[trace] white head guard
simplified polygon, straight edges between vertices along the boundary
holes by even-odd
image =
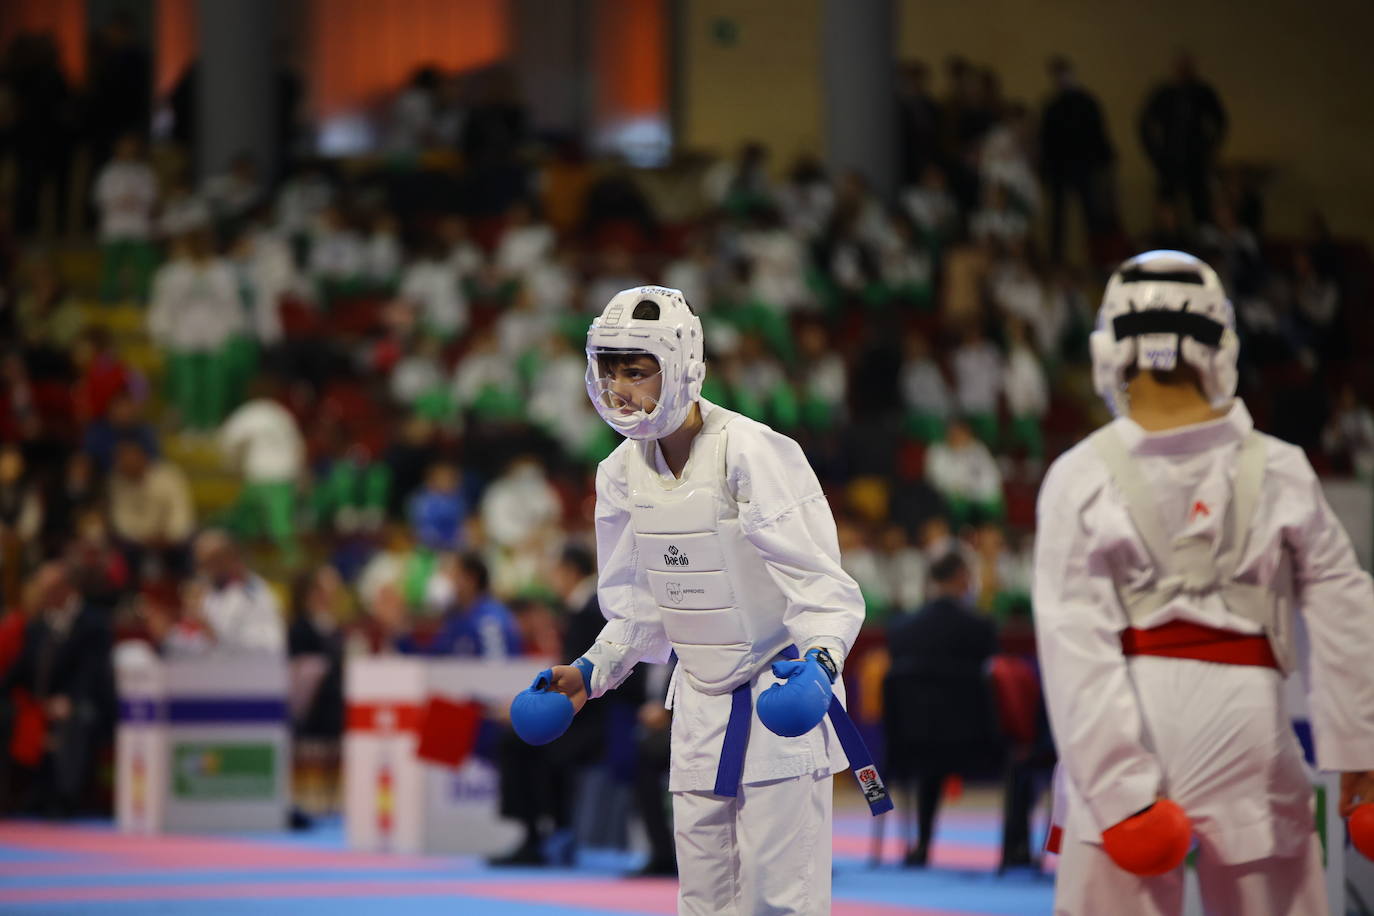
[[[1125,261],[1109,280],[1090,343],[1095,388],[1115,414],[1125,411],[1123,392],[1128,369],[1171,371],[1182,361],[1198,371],[1204,395],[1214,407],[1221,407],[1236,394],[1238,346],[1233,309],[1216,273],[1204,262],[1182,251],[1158,250],[1144,253]]]
[[[631,439],[657,439],[672,433],[684,422],[693,403],[699,399],[705,371],[702,325],[679,290],[656,286],[630,288],[615,295],[588,329],[586,385],[589,397],[601,417],[614,429]],[[601,357],[647,354],[658,360],[662,380],[660,397],[650,412],[640,409],[629,412],[611,390],[602,370]]]

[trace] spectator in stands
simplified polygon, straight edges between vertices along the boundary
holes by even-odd
[[[1190,204],[1194,222],[1203,223],[1211,219],[1210,184],[1217,155],[1226,135],[1228,123],[1226,111],[1216,91],[1198,76],[1194,60],[1184,52],[1176,60],[1173,80],[1154,89],[1145,103],[1139,126],[1143,146],[1157,173],[1160,197],[1168,198],[1186,195]]]
[[[950,553],[935,562],[930,571],[933,596],[917,613],[896,618],[888,626],[887,640],[892,663],[884,682],[884,726],[888,748],[887,777],[896,784],[915,783],[918,829],[917,844],[906,851],[905,864],[923,868],[928,862],[938,808],[949,778],[985,771],[996,756],[997,741],[995,711],[985,678],[985,665],[997,649],[994,625],[971,609],[968,598],[972,583],[969,569],[958,553]]]
[[[1347,383],[1341,389],[1332,417],[1322,435],[1322,448],[1341,470],[1348,470],[1365,479],[1374,478],[1374,414],[1366,404],[1361,403],[1354,387]]]
[[[6,80],[12,89],[15,108],[13,138],[14,157],[15,227],[22,234],[36,234],[40,227],[40,204],[47,188],[56,190],[57,219],[64,222],[75,135],[72,91],[64,74],[57,46],[51,34],[29,34],[17,35],[7,50]]]
[[[80,811],[97,769],[99,738],[112,720],[114,689],[111,661],[113,642],[108,610],[84,598],[75,587],[66,564],[50,560],[37,570],[33,584],[33,609],[18,658],[0,678],[0,696],[9,696],[13,688],[22,688],[39,708],[39,726],[45,733],[37,777],[26,808],[29,813],[66,817]]]
[[[972,239],[979,242],[995,243],[1005,246],[1025,241],[1029,233],[1031,225],[1025,214],[1012,206],[1011,198],[1005,185],[1000,182],[992,182],[985,187],[982,207],[971,215],[969,222],[969,232]]]
[[[443,584],[441,590],[445,597],[439,627],[430,640],[424,641],[409,634],[397,639],[397,647],[402,653],[499,659],[520,655],[522,649],[515,620],[509,609],[490,593],[488,567],[475,553],[444,556],[436,573]]]
[[[410,262],[401,275],[398,298],[417,309],[418,323],[425,333],[443,341],[448,341],[459,335],[466,329],[469,319],[469,309],[463,283],[463,275],[455,264],[449,250],[440,239],[435,238],[422,247],[417,257]]]
[[[212,432],[227,412],[235,371],[232,343],[247,329],[238,282],[229,263],[215,254],[210,237],[204,232],[186,236],[174,243],[172,259],[159,268],[147,320],[149,335],[167,351],[172,399],[187,430],[197,435]]]
[[[127,294],[142,302],[147,298],[149,281],[155,264],[156,252],[151,243],[153,228],[152,218],[158,197],[157,178],[145,158],[142,141],[137,134],[126,134],[117,142],[114,159],[103,167],[96,181],[94,192],[95,203],[100,212],[100,234],[103,258],[101,296],[107,303]]]
[[[163,195],[157,226],[158,235],[165,239],[172,239],[211,228],[212,216],[208,202],[196,192],[185,168],[177,170],[169,181]]]
[[[289,296],[305,297],[306,293],[305,281],[298,271],[293,253],[288,242],[268,228],[265,210],[259,210],[246,224],[235,245],[234,263],[247,305],[252,336],[265,351],[272,352],[282,343],[284,335],[281,312],[284,301]]]
[[[806,426],[816,430],[833,430],[848,417],[848,369],[842,354],[836,349],[823,324],[815,320],[802,323],[797,332],[797,347],[798,351],[797,372],[801,419]]]
[[[906,528],[902,524],[890,523],[883,526],[877,541],[877,557],[881,574],[887,580],[891,602],[891,613],[896,614],[913,612],[925,601],[929,564],[921,550],[911,544]]]
[[[484,419],[501,419],[521,416],[524,409],[519,378],[514,361],[501,352],[494,329],[488,327],[477,331],[472,336],[469,350],[454,368],[451,384],[451,394],[454,402],[461,410],[470,411]]]
[[[196,537],[193,549],[197,576],[187,587],[184,595],[185,615],[176,627],[164,611],[150,610],[149,625],[155,636],[175,654],[202,654],[208,652],[231,654],[267,654],[284,656],[286,651],[286,631],[278,599],[269,584],[247,566],[235,541],[225,531],[209,530]]]
[[[469,512],[462,490],[462,477],[456,466],[449,462],[440,462],[431,466],[427,473],[424,487],[410,499],[409,516],[414,538],[422,547],[435,551],[450,551],[462,548],[465,540],[465,526]]]
[[[1155,203],[1153,224],[1145,235],[1143,247],[1147,250],[1177,250],[1191,253],[1199,249],[1195,235],[1182,224],[1178,205],[1173,198],[1161,198]]]
[[[1085,234],[1090,238],[1110,228],[1115,219],[1111,171],[1115,157],[1099,101],[1078,80],[1072,62],[1060,55],[1049,59],[1048,68],[1053,90],[1042,111],[1039,148],[1041,168],[1050,198],[1050,257],[1055,262],[1063,260],[1067,210],[1071,198],[1076,198],[1081,210]]]
[[[557,493],[547,479],[544,467],[535,455],[525,454],[512,459],[501,476],[491,483],[482,496],[480,511],[485,536],[494,544],[501,547],[516,548],[526,545],[557,522],[561,514],[561,505]]]
[[[952,363],[955,382],[954,389],[958,408],[968,424],[983,442],[993,445],[997,442],[997,409],[1002,387],[1002,374],[1003,358],[998,348],[984,337],[981,328],[976,324],[970,324],[964,330],[961,343],[953,354]]]
[[[156,458],[160,451],[155,430],[144,416],[142,403],[126,390],[121,390],[111,399],[105,416],[93,420],[84,427],[83,449],[95,463],[96,468],[102,473],[109,472],[114,465],[116,446],[120,441],[132,439],[140,443],[147,455]]]
[[[266,376],[256,383],[255,397],[240,407],[225,421],[218,434],[218,446],[229,464],[242,476],[244,484],[232,523],[241,536],[253,536],[264,533],[272,540],[289,564],[294,565],[299,558],[295,526],[296,488],[305,471],[305,446],[297,421],[276,397],[278,383]]]
[[[319,160],[311,158],[301,163],[293,173],[288,175],[276,195],[275,214],[275,224],[278,231],[294,244],[302,242],[308,237],[323,212],[334,201],[334,189]]]
[[[813,155],[803,154],[797,158],[789,170],[786,183],[777,189],[775,197],[787,227],[794,236],[808,242],[813,242],[822,236],[835,207],[835,192],[819,159]],[[688,300],[700,313],[701,307],[689,295]],[[683,289],[670,281],[666,284],[671,288]]]
[[[104,507],[103,488],[104,480],[88,452],[80,451],[71,455],[61,473],[51,475],[44,495],[43,530],[42,540],[45,553],[55,555],[66,546],[77,526],[77,521],[85,511],[93,508],[103,512]],[[113,464],[113,442],[109,461]]]
[[[1200,226],[1197,233],[1198,243],[1209,263],[1213,264],[1233,301],[1254,296],[1260,293],[1264,285],[1265,267],[1258,239],[1253,232],[1240,223],[1230,202],[1222,200],[1213,207],[1213,220]]]
[[[907,188],[902,195],[902,203],[924,236],[927,244],[938,247],[946,245],[956,240],[961,234],[961,215],[958,202],[949,189],[945,171],[937,163],[927,164],[920,175],[920,183]]]
[[[141,581],[158,579],[163,570],[179,575],[185,572],[185,551],[195,525],[195,513],[189,484],[183,471],[171,462],[157,460],[140,438],[132,437],[119,440],[115,446],[113,471],[108,482],[109,515],[113,529],[131,571]]]
[[[55,260],[49,257],[39,257],[30,262],[26,284],[19,287],[16,315],[18,327],[25,344],[27,362],[36,375],[47,377],[63,377],[69,369],[69,354],[84,329],[85,316],[79,300],[68,291]]]
[[[636,267],[632,252],[622,244],[612,243],[604,246],[597,255],[596,266],[584,288],[581,301],[583,311],[594,316],[614,294],[621,290],[646,284],[648,280]]]
[[[703,190],[709,202],[737,216],[745,214],[758,205],[774,200],[774,192],[768,172],[769,149],[759,142],[749,142],[742,145],[734,160],[721,159],[708,171],[704,179]]]
[[[940,367],[931,356],[929,343],[926,337],[918,331],[910,331],[903,339],[903,363],[900,371],[903,404],[906,410],[906,427],[911,434],[927,444],[943,439],[947,419],[953,411],[953,398]]]
[[[1335,279],[1319,272],[1312,252],[1305,248],[1298,248],[1293,251],[1291,272],[1287,279],[1287,294],[1291,299],[1296,320],[1302,329],[1302,333],[1319,356],[1329,355],[1336,346],[1335,334],[1341,306],[1340,286]]]
[[[224,235],[232,236],[236,234],[242,222],[263,200],[266,190],[260,177],[257,163],[252,153],[243,150],[232,157],[227,171],[212,176],[206,180],[203,194],[209,205],[216,224]]]
[[[493,256],[494,267],[500,282],[513,283],[522,280],[537,266],[551,257],[556,245],[556,237],[551,226],[537,218],[532,203],[521,199],[510,206],[505,215],[505,226]]]
[[[956,522],[963,522],[976,517],[1000,517],[1003,512],[1002,477],[999,467],[985,444],[974,437],[967,421],[960,416],[949,421],[945,440],[931,446],[926,457],[926,479],[946,501]]]
[[[111,340],[109,332],[103,327],[98,326],[85,331],[78,340],[72,354],[73,362],[78,374],[72,396],[72,403],[78,419],[88,421],[103,419],[118,395],[139,388],[139,380],[120,357]]]
[[[991,127],[981,142],[979,151],[980,179],[984,185],[999,184],[1006,188],[1016,208],[1029,217],[1039,213],[1041,201],[1039,182],[1032,164],[1034,140],[1032,120],[1025,105],[1018,103],[1007,107],[1000,120]]]
[[[127,11],[117,10],[93,37],[91,67],[88,82],[87,115],[86,124],[92,144],[92,155],[97,162],[106,160],[119,138],[126,135],[146,136],[149,128],[151,101],[153,97],[151,57],[147,48],[139,41],[135,23]]]
[[[37,538],[43,523],[43,506],[39,489],[28,473],[23,453],[18,444],[7,442],[0,446],[0,574],[0,599],[6,607],[15,605],[18,601],[24,568],[37,544]]]
[[[1021,321],[1013,319],[1007,323],[1008,345],[1004,377],[1006,403],[1011,420],[1008,439],[1009,444],[1022,446],[1037,469],[1044,456],[1042,422],[1049,409],[1049,387],[1041,361],[1028,342],[1026,327]]]
[[[931,92],[929,66],[923,61],[916,60],[902,65],[898,85],[898,160],[899,178],[903,186],[913,185],[920,181],[926,169],[938,156],[940,105]]]
[[[404,255],[401,242],[399,221],[394,212],[383,209],[372,215],[369,234],[364,242],[362,275],[371,288],[382,290],[394,289],[400,277]]]
[[[904,210],[893,210],[888,214],[887,228],[879,242],[877,252],[879,275],[886,297],[928,312],[933,305],[934,264],[931,252],[911,218]]]
[[[309,241],[308,274],[317,285],[321,297],[327,300],[337,292],[349,289],[356,284],[363,271],[365,260],[365,247],[363,241],[353,229],[342,207],[335,202],[322,208],[311,230]]]

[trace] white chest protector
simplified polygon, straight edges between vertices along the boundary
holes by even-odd
[[[681,479],[664,479],[653,466],[654,441],[637,442],[627,457],[632,522],[638,565],[645,572],[667,636],[676,651],[680,668],[694,688],[706,694],[724,694],[750,679],[792,640],[783,622],[787,599],[773,582],[759,553],[742,533],[737,503],[728,490],[725,465],[727,429],[739,414],[717,407],[709,412],[694,442]]]
[[[1228,612],[1261,625],[1284,675],[1292,669],[1293,657],[1291,610],[1294,591],[1291,558],[1285,548],[1271,586],[1239,581],[1236,577],[1260,495],[1266,460],[1264,437],[1252,430],[1243,441],[1237,454],[1227,514],[1219,543],[1196,537],[1169,537],[1162,526],[1148,484],[1118,434],[1108,425],[1092,435],[1093,446],[1122,494],[1131,519],[1154,561],[1155,574],[1143,583],[1115,583],[1130,624],[1138,627],[1148,616],[1181,595],[1219,594]]]

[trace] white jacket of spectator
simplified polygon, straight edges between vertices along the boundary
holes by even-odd
[[[821,237],[834,210],[835,194],[830,184],[822,180],[799,183],[790,182],[780,187],[777,193],[777,200],[787,225],[793,234],[800,238],[814,240]]]
[[[682,291],[684,297],[698,315],[708,312],[711,304],[710,281],[707,271],[703,265],[691,258],[680,258],[670,263],[665,270],[663,280],[665,286]]]
[[[369,235],[364,244],[363,255],[362,274],[371,280],[380,283],[388,283],[394,281],[401,271],[403,262],[403,251],[399,238],[392,232],[374,232]]]
[[[205,228],[211,223],[211,212],[206,201],[195,193],[183,192],[175,196],[169,196],[164,202],[158,222],[158,231],[164,237],[171,238]]]
[[[847,402],[848,378],[848,369],[842,357],[835,353],[829,353],[817,360],[806,365],[803,370],[805,392],[808,397],[826,404],[835,409],[844,410]]]
[[[931,359],[906,360],[901,369],[901,386],[904,403],[909,410],[942,418],[948,417],[952,411],[953,399],[944,376],[937,364]]]
[[[526,274],[524,282],[524,292],[529,297],[534,308],[542,312],[553,313],[567,313],[574,309],[576,281],[572,272],[567,265],[557,260],[542,261]]]
[[[952,359],[955,378],[955,389],[960,410],[971,413],[995,413],[1002,386],[1002,357],[997,347],[987,340],[974,344],[964,344],[957,349]]]
[[[234,337],[246,330],[247,322],[237,277],[229,261],[216,257],[200,262],[184,258],[171,261],[159,268],[154,275],[151,304],[147,319],[149,335],[160,344],[178,352],[211,352],[219,350]]]
[[[554,250],[556,239],[551,227],[541,222],[512,227],[503,233],[495,251],[494,260],[497,271],[505,277],[522,278],[542,262],[550,258]]]
[[[155,175],[150,166],[143,161],[110,161],[101,171],[94,187],[94,200],[100,212],[100,236],[103,241],[128,240],[145,240],[151,237],[153,228],[153,213],[158,199],[158,187]]]
[[[231,172],[227,172],[207,179],[204,186],[204,195],[217,215],[221,217],[235,218],[245,214],[261,199],[264,188],[258,183]]]
[[[814,299],[805,279],[808,258],[805,246],[802,240],[785,229],[779,229],[744,233],[739,240],[740,250],[751,263],[750,292],[758,301],[775,309],[785,311],[812,304]]]
[[[285,626],[278,600],[266,582],[256,574],[248,573],[243,579],[218,589],[210,588],[202,599],[200,614],[214,635],[214,651],[228,653],[264,653],[284,656],[286,649]]]
[[[346,280],[359,276],[364,269],[366,254],[364,243],[356,233],[348,230],[325,230],[315,235],[311,243],[308,266],[309,274],[317,279]]]
[[[505,547],[518,547],[528,542],[532,535],[557,521],[561,512],[561,505],[556,492],[538,466],[526,464],[515,468],[503,475],[491,484],[483,495],[480,508],[482,524],[488,538],[497,545]]]
[[[469,319],[469,306],[461,286],[460,277],[449,262],[425,258],[416,261],[406,268],[400,283],[399,297],[417,306],[422,324],[443,336],[457,335],[467,327]]]
[[[481,248],[470,240],[463,240],[454,245],[448,254],[447,260],[460,278],[464,280],[478,276],[487,265],[487,257]]]
[[[1049,403],[1048,384],[1039,358],[1029,346],[1023,344],[1013,347],[1008,356],[1004,378],[1006,400],[1011,415],[1015,417],[1033,416],[1039,418],[1048,413]]]
[[[111,524],[114,531],[121,539],[140,544],[159,542],[170,544],[183,542],[192,534],[195,524],[195,515],[190,487],[185,475],[179,467],[167,461],[152,461],[139,480],[132,480],[120,473],[111,474],[108,481],[108,498]]]
[[[590,405],[585,394],[584,376],[586,368],[586,360],[570,353],[541,361],[541,367],[534,380],[529,403],[529,412],[531,419],[543,426],[568,452],[578,453],[599,429],[603,422]]]
[[[271,346],[281,341],[283,334],[281,319],[282,300],[290,293],[300,293],[303,280],[298,270],[289,244],[273,233],[259,232],[253,237],[251,253],[242,267],[245,283],[250,299],[253,328],[258,340],[265,345]]]
[[[304,442],[295,419],[283,406],[272,400],[263,398],[247,402],[234,411],[219,430],[219,444],[222,451],[249,483],[291,482],[299,478],[304,470],[305,452]]]
[[[989,132],[981,145],[981,172],[984,183],[1000,183],[1033,214],[1039,212],[1041,204],[1039,181],[1014,129],[1000,125]]]
[[[1020,213],[1009,208],[997,209],[984,208],[974,213],[969,224],[970,235],[977,242],[998,242],[1007,244],[1022,240],[1028,235],[1030,228],[1028,220]]]
[[[307,175],[288,180],[282,187],[277,198],[276,216],[277,228],[287,236],[308,235],[319,216],[333,200],[334,192],[328,181],[321,176]]]
[[[938,237],[946,237],[954,234],[958,227],[959,215],[958,204],[949,190],[915,186],[903,192],[902,203],[916,225],[928,233]]]
[[[486,388],[495,387],[513,391],[519,389],[520,381],[512,360],[496,348],[485,351],[470,352],[460,360],[454,370],[451,389],[455,401],[462,407],[470,407]]]
[[[436,359],[422,354],[411,354],[400,360],[392,372],[390,382],[390,394],[397,403],[408,406],[412,405],[422,396],[444,384],[445,380],[442,368]]]
[[[983,503],[1000,500],[1002,495],[1002,479],[1000,470],[992,454],[982,442],[975,439],[957,450],[943,441],[932,445],[926,455],[925,473],[928,482],[939,492],[947,497]]]

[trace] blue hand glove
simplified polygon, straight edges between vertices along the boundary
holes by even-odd
[[[771,731],[783,737],[795,737],[805,734],[818,725],[828,712],[833,695],[831,671],[834,667],[833,663],[827,665],[822,662],[822,649],[811,649],[802,660],[780,661],[772,663],[773,674],[784,681],[769,687],[759,698],[756,705],[759,720]],[[823,660],[830,661],[827,653]]]
[[[549,689],[552,679],[552,669],[545,669],[535,679],[530,687],[516,695],[510,707],[511,724],[518,736],[527,743],[535,746],[547,744],[562,735],[568,728],[575,713],[571,699],[563,694]]]

